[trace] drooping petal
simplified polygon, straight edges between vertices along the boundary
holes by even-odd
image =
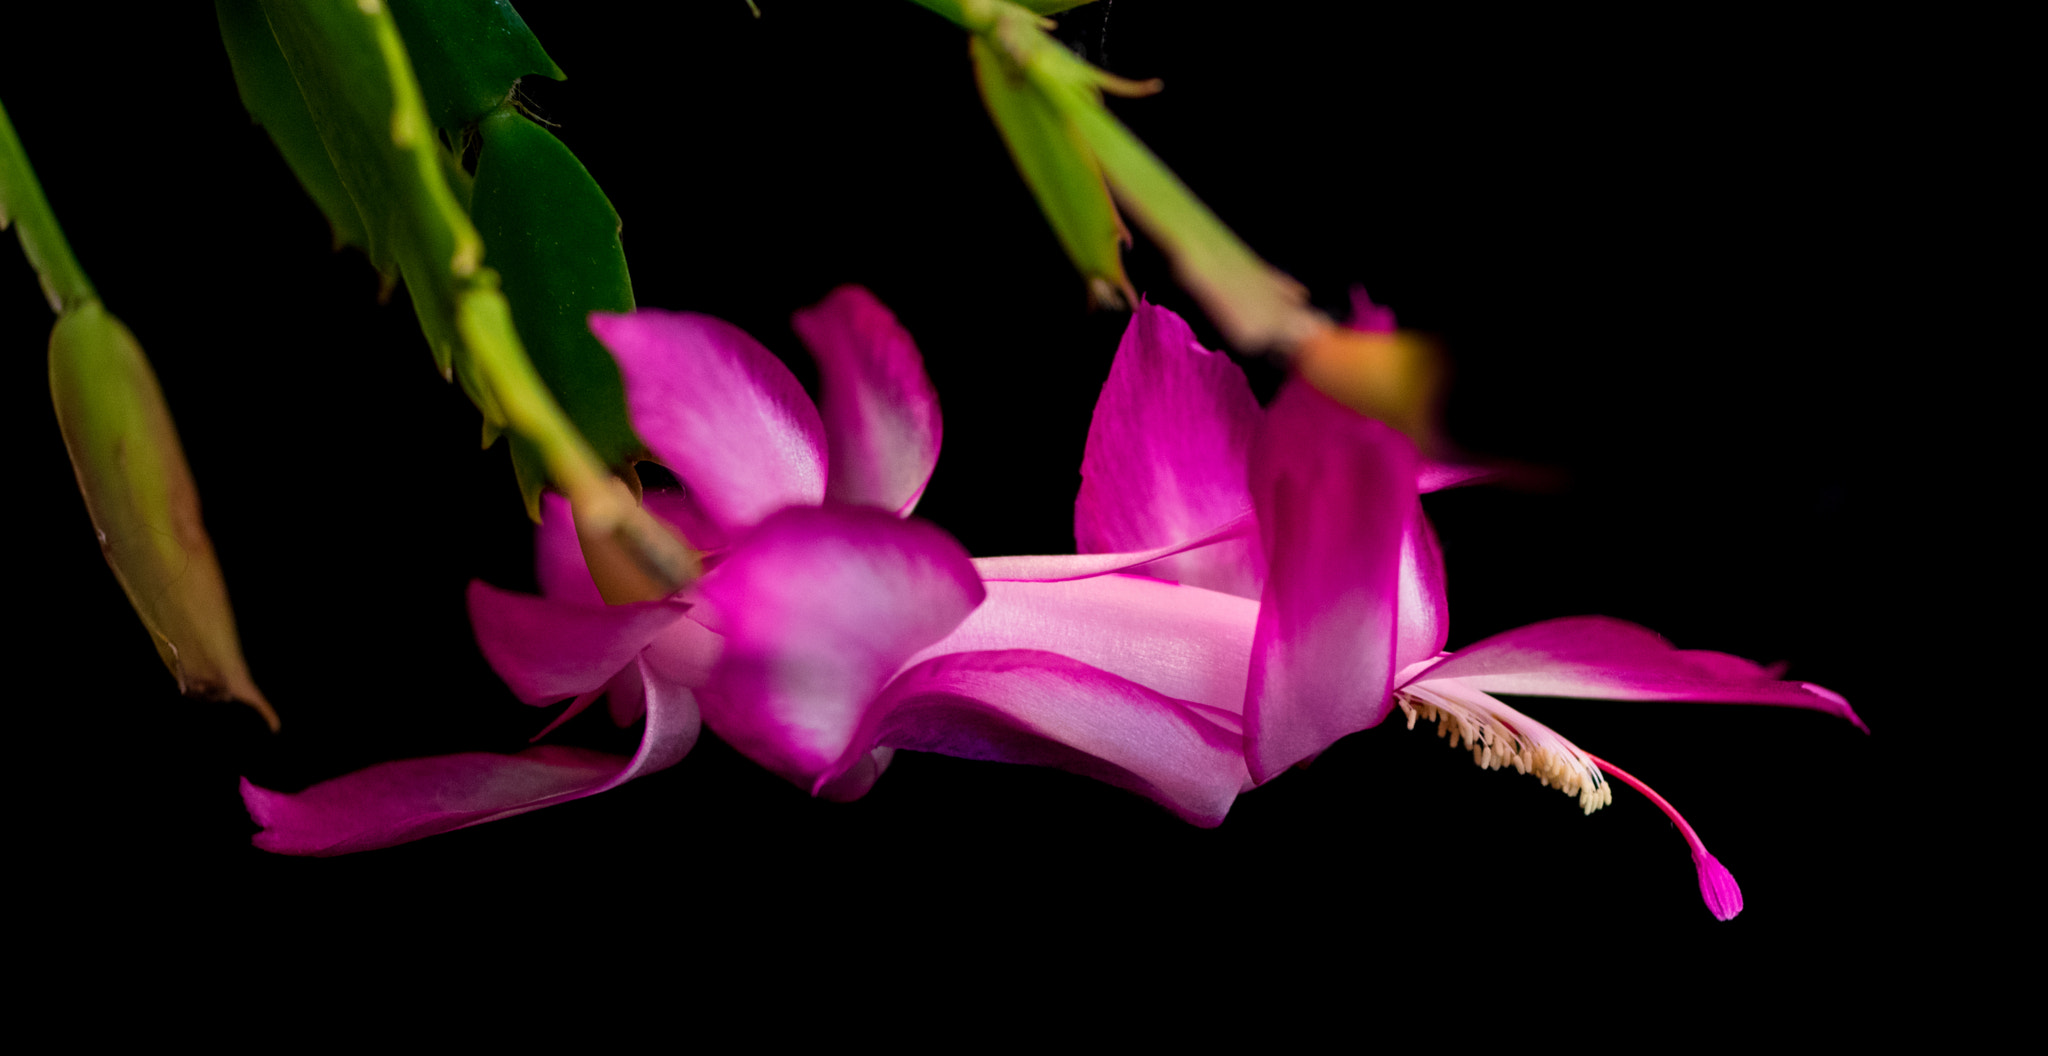
[[[1419,683],[1448,677],[1485,692],[1621,700],[1657,700],[1771,704],[1815,709],[1837,716],[1869,731],[1847,702],[1837,694],[1810,684],[1777,680],[1770,671],[1747,660],[1718,652],[1677,649],[1656,633],[1638,625],[1606,617],[1590,616],[1551,620],[1504,632],[1461,650],[1419,672],[1404,672],[1404,681]]]
[[[467,592],[468,608],[481,650],[493,668],[522,701],[540,706],[598,689],[624,668],[658,636],[683,619],[684,605],[663,601],[614,606],[578,604],[500,590],[473,580]]]
[[[894,315],[863,287],[843,285],[820,303],[795,314],[791,324],[817,360],[820,371],[820,410],[829,451],[826,495],[837,502],[877,507],[908,517],[925,489],[938,459],[942,432],[938,401],[916,346]]]
[[[961,545],[935,526],[866,507],[787,508],[765,521],[697,587],[706,604],[710,626],[726,638],[705,693],[705,718],[721,736],[755,761],[811,790],[848,752],[864,711],[909,657],[952,631],[983,598],[983,589]]]
[[[816,505],[825,492],[825,446],[821,418],[795,378],[775,356],[739,328],[710,316],[643,309],[629,315],[592,314],[591,328],[618,359],[633,425],[659,462],[675,472],[707,514],[728,533],[737,533],[787,505]]]
[[[1319,752],[1344,735],[1373,726],[1387,715],[1397,642],[1402,541],[1415,503],[1415,450],[1407,440],[1383,424],[1360,416],[1295,378],[1283,388],[1252,448],[1251,479],[1269,571],[1260,605],[1245,706],[1250,771],[1261,782]]]
[[[954,653],[919,664],[897,679],[871,713],[860,741],[965,758],[1057,767],[1145,795],[1196,825],[1219,825],[1246,779],[1239,734],[1194,707],[1063,655],[1036,650]]]
[[[1076,542],[1081,553],[1141,552],[1201,535],[1248,512],[1252,504],[1246,476],[1247,454],[1262,414],[1242,371],[1223,354],[1202,349],[1187,324],[1168,309],[1142,303],[1132,315],[1093,415],[1082,466],[1082,484],[1075,507]],[[1166,580],[1257,598],[1262,570],[1256,539],[1234,540],[1160,560],[1144,572]]]
[[[1436,534],[1418,502],[1411,509],[1401,546],[1398,613],[1400,629],[1395,661],[1397,671],[1440,654],[1448,638],[1448,610],[1443,559]]]
[[[252,839],[258,848],[282,854],[328,856],[379,848],[508,817],[604,791],[626,781],[671,766],[684,757],[696,741],[700,727],[697,705],[688,691],[660,686],[644,677],[647,719],[639,749],[630,759],[583,749],[547,745],[508,755],[478,752],[384,763],[318,784],[298,793],[278,793],[241,781],[241,793],[251,817],[263,830]]]
[[[1245,682],[1258,604],[1237,596],[1135,576],[1107,575],[1066,581],[986,582],[987,600],[952,633],[910,659],[911,666],[950,653],[1025,649],[1056,653],[1142,685],[1165,696],[1203,707],[1211,719],[1235,726],[1245,697]]]

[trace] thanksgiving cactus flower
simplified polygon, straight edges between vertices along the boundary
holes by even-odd
[[[1185,587],[1259,600],[1248,650],[1242,625],[1212,624],[1205,651],[1248,659],[1241,713],[1248,773],[1263,783],[1347,734],[1376,725],[1398,706],[1410,720],[1434,719],[1453,743],[1467,742],[1483,767],[1512,766],[1576,796],[1589,813],[1612,799],[1608,776],[1640,789],[1673,819],[1692,849],[1705,901],[1724,920],[1742,908],[1739,887],[1673,807],[1641,782],[1496,699],[1494,693],[1647,701],[1711,701],[1809,707],[1864,726],[1844,698],[1816,685],[1781,681],[1768,669],[1729,654],[1678,650],[1647,629],[1598,616],[1553,620],[1499,634],[1454,653],[1444,653],[1448,617],[1440,553],[1417,496],[1465,477],[1460,470],[1419,459],[1405,436],[1352,412],[1296,377],[1268,409],[1259,409],[1242,374],[1224,356],[1202,349],[1182,320],[1162,308],[1144,305],[1127,330],[1091,426],[1075,520],[1081,556],[982,561],[983,577],[1107,577],[1126,570],[1173,578]],[[989,619],[997,596],[992,601],[967,622]]]
[[[1741,909],[1740,888],[1673,808],[1641,782],[1496,699],[1492,693],[1764,703],[1817,709],[1862,724],[1841,697],[1724,654],[1677,650],[1644,628],[1598,617],[1546,621],[1449,653],[1442,558],[1418,496],[1469,474],[1422,458],[1407,437],[1294,379],[1263,409],[1229,359],[1201,348],[1178,316],[1142,304],[1124,337],[1091,425],[1075,513],[1079,554],[970,559],[938,528],[906,519],[937,460],[938,412],[910,338],[865,291],[841,290],[797,321],[820,363],[823,409],[813,406],[778,360],[740,331],[709,317],[647,312],[592,321],[619,359],[636,428],[685,487],[647,495],[647,505],[704,554],[705,577],[678,597],[604,605],[562,502],[551,499],[539,531],[542,598],[473,585],[470,606],[486,656],[521,698],[537,705],[573,698],[565,717],[609,695],[615,721],[648,718],[641,755],[607,763],[547,749],[388,764],[288,797],[252,790],[269,848],[324,854],[409,839],[589,794],[678,759],[700,718],[749,757],[816,795],[850,799],[868,790],[898,748],[1061,767],[1145,794],[1194,824],[1219,824],[1237,795],[1393,713],[1431,720],[1486,767],[1513,766],[1575,796],[1589,812],[1611,800],[1611,778],[1640,789],[1673,818],[1693,851],[1704,899],[1723,920]],[[373,820],[334,839],[350,814]]]
[[[914,342],[867,291],[846,287],[794,321],[820,367],[821,401],[815,411],[781,362],[738,329],[705,317],[645,312],[593,319],[594,328],[619,359],[635,428],[682,483],[698,518],[672,522],[707,551],[707,574],[684,598],[688,621],[717,635],[718,656],[699,678],[678,664],[712,728],[749,757],[816,795],[848,799],[865,793],[899,747],[1062,766],[1143,791],[1193,820],[1216,823],[1245,781],[1234,732],[1223,720],[1139,677],[1153,672],[1091,664],[1030,635],[990,650],[956,634],[987,597],[980,575],[956,542],[929,524],[906,520],[935,467],[941,430],[938,409]],[[498,650],[488,605],[474,610],[488,656]],[[653,632],[642,653],[666,650],[673,629]]]
[[[795,320],[820,365],[822,402],[814,406],[785,366],[743,331],[708,316],[650,311],[592,318],[593,329],[618,358],[636,430],[684,486],[681,492],[648,492],[645,505],[704,555],[705,576],[678,596],[607,605],[589,571],[567,502],[548,496],[538,534],[540,598],[471,584],[470,609],[485,656],[522,701],[539,706],[572,701],[549,730],[604,697],[620,726],[646,718],[641,749],[630,760],[545,745],[510,756],[478,753],[383,764],[287,795],[243,784],[261,847],[282,853],[335,854],[398,843],[593,794],[680,760],[704,722],[754,760],[816,794],[845,800],[866,793],[898,747],[1064,767],[1143,792],[1196,823],[1217,824],[1246,781],[1233,712],[1176,698],[1141,681],[1046,648],[1044,637],[993,650],[947,645],[987,593],[965,551],[937,527],[907,519],[935,466],[941,429],[936,401],[911,338],[867,291],[846,287]],[[1118,619],[1157,629],[1156,641],[1185,642],[1184,614],[1142,605]],[[1121,656],[1111,666],[1178,688],[1143,658]]]

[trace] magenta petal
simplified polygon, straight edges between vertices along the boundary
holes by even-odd
[[[832,291],[820,304],[796,313],[791,323],[820,366],[820,409],[829,452],[826,496],[836,501],[881,508],[907,517],[921,496],[937,462],[942,437],[938,401],[914,342],[890,311],[863,287],[845,286]]]
[[[788,508],[765,521],[697,586],[725,643],[705,691],[705,718],[720,735],[752,759],[809,789],[849,752],[863,712],[911,655],[947,635],[983,598],[983,589],[961,545],[935,526],[866,507]]]
[[[593,580],[582,552],[568,500],[557,493],[547,492],[541,496],[542,519],[536,530],[536,560],[538,581],[543,596],[552,600],[595,606],[606,604]]]
[[[1202,349],[1184,320],[1164,308],[1142,303],[1130,320],[1093,415],[1082,466],[1082,484],[1075,506],[1076,539],[1081,553],[1135,552],[1170,545],[1205,533],[1244,514],[1253,506],[1246,481],[1247,453],[1262,414],[1242,371],[1223,354]],[[1256,539],[1237,540],[1163,559],[1143,571],[1160,578],[1256,598],[1262,573]]]
[[[522,701],[539,706],[598,689],[625,667],[662,632],[683,618],[684,606],[667,601],[615,606],[587,606],[500,590],[473,580],[467,594],[468,607],[481,649],[492,667]]]
[[[643,507],[672,528],[693,548],[702,551],[716,551],[726,546],[727,540],[724,532],[689,493],[672,489],[646,491],[642,498]]]
[[[676,764],[695,743],[700,727],[696,703],[687,691],[663,688],[647,681],[647,722],[638,751],[630,759],[577,748],[545,745],[512,755],[470,753],[384,763],[321,783],[295,794],[277,793],[242,780],[241,791],[251,818],[264,829],[252,839],[258,848],[281,854],[330,856],[384,847],[511,816],[600,792],[634,778]]]
[[[1404,437],[1381,423],[1356,414],[1294,378],[1273,404],[1252,451],[1251,478],[1269,571],[1260,606],[1245,707],[1250,772],[1261,783],[1327,747],[1341,736],[1376,725],[1388,712],[1397,641],[1402,541],[1416,503],[1414,448]]]
[[[582,550],[569,501],[550,491],[542,495],[542,519],[536,530],[537,577],[543,596],[553,600],[596,606],[606,603],[595,584]],[[724,534],[685,492],[672,489],[647,491],[642,499],[645,508],[678,532],[690,546],[701,551],[716,551],[725,545]]]
[[[694,610],[655,635],[641,655],[650,676],[667,684],[693,689],[706,685],[724,645],[724,639],[693,618],[696,614]]]
[[[986,582],[987,600],[952,633],[909,660],[910,666],[949,653],[1027,649],[1056,653],[1145,686],[1168,697],[1205,706],[1212,718],[1235,724],[1245,697],[1246,672],[1258,607],[1255,602],[1232,595],[1138,577],[1109,575],[1092,578],[1050,582]]]
[[[1418,464],[1416,485],[1419,492],[1427,493],[1470,484],[1486,483],[1501,476],[1501,471],[1493,467],[1445,462],[1425,458]]]
[[[824,496],[825,451],[822,425],[816,409],[785,365],[738,327],[706,315],[642,310],[629,315],[592,314],[591,329],[618,359],[633,425],[659,462],[675,472],[714,521],[730,533],[748,527],[785,505],[816,505]]]
[[[923,663],[896,680],[874,710],[864,741],[967,758],[1057,767],[1146,795],[1198,826],[1219,825],[1246,780],[1239,735],[1183,702],[1056,653],[1019,650],[952,654]]]
[[[817,797],[828,801],[845,803],[856,801],[870,791],[893,759],[896,748],[881,745],[859,754],[852,764],[837,775],[819,783],[814,793]]]
[[[1347,325],[1353,330],[1374,333],[1393,333],[1398,329],[1395,313],[1389,308],[1376,304],[1371,298],[1363,286],[1354,286],[1351,291],[1352,315]]]
[[[1398,607],[1400,629],[1395,662],[1397,671],[1415,663],[1437,656],[1443,649],[1448,637],[1448,610],[1443,559],[1436,534],[1418,502],[1411,510],[1401,547],[1400,592]]]
[[[1638,625],[1606,617],[1590,616],[1551,620],[1504,632],[1461,650],[1408,680],[1414,683],[1449,677],[1486,692],[1622,700],[1662,700],[1773,704],[1809,708],[1841,717],[1868,731],[1844,699],[1828,690],[1775,679],[1770,671],[1747,660],[1718,652],[1678,650],[1656,633]]]

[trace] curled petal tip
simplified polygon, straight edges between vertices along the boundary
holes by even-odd
[[[1693,855],[1698,874],[1702,898],[1717,920],[1727,921],[1739,914],[1744,907],[1740,888],[1732,874],[1716,857],[1702,847],[1694,850]]]

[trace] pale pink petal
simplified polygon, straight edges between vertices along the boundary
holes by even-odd
[[[1235,519],[1218,525],[1206,533],[1148,550],[1131,553],[1093,553],[1058,555],[1021,555],[973,559],[977,570],[984,580],[1013,580],[1052,581],[1085,578],[1119,572],[1142,574],[1152,578],[1173,579],[1160,573],[1163,558],[1199,548],[1240,541],[1256,542],[1257,530],[1255,516],[1247,511]]]
[[[1396,670],[1436,656],[1443,650],[1448,634],[1448,610],[1443,559],[1436,534],[1418,502],[1411,510],[1401,545],[1399,613],[1400,635],[1395,657]]]
[[[825,451],[822,425],[815,408],[790,371],[771,353],[739,328],[710,316],[643,309],[628,315],[592,314],[591,329],[618,359],[633,426],[661,464],[674,471],[712,520],[730,533],[749,527],[783,506],[817,504],[824,496]]]
[[[1146,795],[1198,826],[1219,825],[1246,780],[1239,734],[1209,719],[1204,712],[1138,684],[1055,653],[1019,650],[949,654],[918,665],[896,680],[871,713],[858,741],[974,759],[1057,767]]]
[[[1269,571],[1260,605],[1245,705],[1248,760],[1253,777],[1262,782],[1319,752],[1344,735],[1373,726],[1386,717],[1398,635],[1402,540],[1415,504],[1415,449],[1400,433],[1337,404],[1298,379],[1292,379],[1272,405],[1251,453],[1251,479]]]
[[[578,604],[500,590],[473,580],[467,592],[468,607],[481,649],[493,668],[522,701],[540,706],[598,689],[627,666],[649,643],[683,618],[684,606],[666,601],[614,606]]]
[[[281,854],[329,856],[384,847],[515,815],[600,792],[632,779],[676,764],[695,743],[700,729],[697,705],[688,692],[646,684],[646,724],[638,751],[630,759],[577,748],[544,745],[512,755],[470,753],[384,763],[321,783],[295,794],[274,792],[242,780],[240,790],[251,817],[263,829],[251,841],[259,848]]]
[[[1648,628],[1607,617],[1589,616],[1551,620],[1504,632],[1461,650],[1407,679],[1415,683],[1449,677],[1486,692],[1622,700],[1658,700],[1769,704],[1818,709],[1868,730],[1843,698],[1818,686],[1775,680],[1770,670],[1741,658],[1716,652],[1679,650]]]
[[[652,677],[667,684],[693,689],[706,685],[724,645],[724,639],[695,618],[698,614],[693,610],[654,636],[641,655]]]
[[[911,655],[947,635],[983,598],[983,590],[961,545],[935,526],[870,508],[837,506],[786,509],[765,521],[697,585],[713,627],[726,637],[704,694],[705,718],[717,733],[753,760],[815,792],[822,777],[846,755],[864,711]]]
[[[986,582],[987,598],[955,631],[910,659],[907,666],[950,653],[1027,649],[1057,653],[1140,684],[1166,696],[1207,706],[1210,717],[1233,723],[1245,699],[1246,671],[1259,608],[1255,602],[1232,595],[1134,576],[1109,575],[1063,582]]]
[[[1082,485],[1074,507],[1077,545],[1082,553],[1139,552],[1200,536],[1248,512],[1252,505],[1246,477],[1247,453],[1262,414],[1242,371],[1223,354],[1202,349],[1186,323],[1169,310],[1142,303],[1130,320],[1094,412],[1082,466]],[[1163,559],[1143,571],[1158,578],[1257,598],[1262,570],[1256,538],[1231,540]]]
[[[826,496],[840,502],[877,507],[908,517],[926,487],[938,458],[942,433],[938,401],[914,342],[890,311],[862,287],[843,285],[820,303],[795,314],[791,324],[817,360],[820,372],[820,408],[829,452]]]

